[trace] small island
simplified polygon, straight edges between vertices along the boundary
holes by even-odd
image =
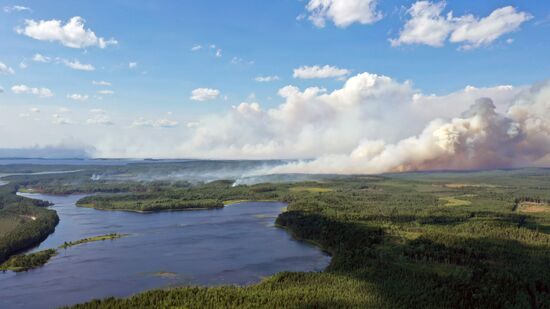
[[[14,255],[0,265],[0,271],[8,271],[21,272],[26,271],[44,266],[52,257],[58,254],[58,249],[49,249],[33,253]],[[121,238],[127,236],[127,234],[110,233],[110,234],[86,238],[77,241],[67,242],[57,248],[59,249],[65,249],[82,244],[99,241],[112,240]]]
[[[93,242],[101,241],[118,239],[127,236],[127,234],[124,234],[112,233],[110,234],[86,238],[76,241],[68,242],[66,242],[62,245],[58,247],[61,249],[65,249],[82,244]]]

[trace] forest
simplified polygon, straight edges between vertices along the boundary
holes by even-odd
[[[468,173],[421,173],[368,176],[329,177],[319,182],[291,183],[232,187],[229,182],[214,183],[190,189],[167,190],[163,195],[180,194],[185,197],[199,198],[201,193],[216,188],[214,196],[220,200],[266,198],[278,199],[289,203],[288,210],[278,217],[276,223],[292,233],[294,237],[315,243],[333,256],[330,266],[323,273],[282,273],[266,279],[257,285],[242,287],[188,287],[150,291],[125,299],[97,300],[76,308],[144,306],[160,308],[173,306],[186,308],[223,307],[249,307],[332,308],[336,307],[419,308],[459,307],[466,308],[549,308],[550,302],[550,207],[547,202],[550,197],[550,170],[525,169],[521,170]],[[537,211],[525,212],[516,206],[523,201],[540,204]]]
[[[65,175],[12,178],[20,188],[49,192],[55,189],[51,183],[62,183],[67,192],[101,192],[101,188],[110,188],[103,193],[78,202],[93,207],[140,205],[169,205],[174,201],[203,201],[220,205],[242,200],[276,200],[288,203],[287,210],[279,215],[275,224],[289,231],[295,238],[312,242],[331,254],[331,263],[325,271],[318,273],[280,273],[252,286],[184,287],[147,291],[128,298],[113,298],[92,301],[75,308],[119,308],[132,307],[155,308],[175,307],[186,308],[222,307],[233,308],[253,307],[322,308],[352,308],[363,307],[386,308],[441,308],[449,307],[472,308],[550,308],[550,189],[550,169],[520,169],[472,172],[445,172],[390,174],[375,176],[325,176],[313,181],[235,185],[233,180],[198,183],[175,181],[148,182],[140,181],[88,181],[86,172]]]
[[[44,208],[49,205],[47,202],[36,201],[15,195],[17,191],[17,186],[9,184],[0,187],[0,263],[6,261],[10,256],[32,247],[38,244],[54,231],[55,227],[58,223],[59,219],[55,211]]]

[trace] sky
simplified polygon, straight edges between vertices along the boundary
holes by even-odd
[[[528,134],[536,122],[539,130],[548,130],[547,78],[550,71],[550,5],[543,1],[450,1],[344,0],[215,1],[121,0],[59,0],[53,5],[44,1],[0,1],[0,149],[53,149],[80,149],[90,157],[274,159],[317,159],[284,168],[309,172],[323,168],[331,172],[354,172],[359,160],[362,172],[449,167],[463,168],[485,167],[492,160],[503,166],[548,164],[548,149],[530,149]],[[489,115],[487,108],[507,121],[506,133],[515,125],[525,140],[506,139],[492,146],[479,142],[479,133],[488,141],[489,128],[503,124],[486,121],[487,126],[473,133],[452,130],[453,146],[434,158],[420,153],[411,158],[410,148],[427,147],[423,135],[435,136],[439,127]],[[478,154],[490,147],[505,153],[504,158],[490,160]],[[402,146],[410,138],[421,144]],[[520,118],[517,106],[528,108]],[[394,149],[407,148],[407,156]],[[474,154],[471,147],[481,147]]]

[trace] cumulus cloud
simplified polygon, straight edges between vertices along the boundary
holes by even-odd
[[[67,97],[69,99],[82,102],[86,101],[90,98],[89,97],[88,95],[79,94],[76,93],[72,94],[68,94]]]
[[[280,79],[279,76],[275,75],[271,76],[259,76],[255,78],[255,81],[260,82],[269,82],[276,81]]]
[[[138,64],[136,63],[138,62],[130,62],[128,65],[129,68],[132,69],[136,68]]]
[[[331,78],[340,78],[350,74],[351,72],[346,69],[342,69],[334,66],[326,65],[322,67],[317,65],[313,66],[303,66],[294,70],[293,75],[294,78],[305,79]]]
[[[75,70],[88,71],[95,71],[95,67],[93,65],[89,64],[83,64],[81,63],[77,60],[70,61],[68,60],[62,60],[63,63],[68,67]]]
[[[45,98],[54,96],[53,92],[50,89],[46,88],[40,88],[30,87],[26,85],[20,84],[22,85],[13,85],[11,89],[14,94],[32,94],[38,96],[42,98]]]
[[[15,72],[12,68],[5,64],[1,62],[0,63],[0,74],[4,74],[9,75],[16,73]]]
[[[382,18],[382,14],[377,9],[378,0],[310,0],[306,6],[306,9],[309,15],[308,18],[315,26],[321,28],[325,27],[327,19],[331,21],[338,27],[347,27],[353,23],[368,24],[372,24],[378,21]]]
[[[508,6],[496,9],[489,16],[482,18],[477,17],[471,14],[458,17],[453,17],[453,12],[448,12],[445,16],[442,13],[447,3],[443,2],[417,1],[406,12],[410,16],[400,33],[398,38],[389,40],[393,46],[397,46],[405,44],[423,44],[435,47],[440,47],[444,45],[447,40],[454,43],[461,43],[461,49],[470,49],[490,44],[505,34],[518,30],[521,24],[533,18],[529,13],[517,11],[514,7]]]
[[[213,100],[219,97],[220,93],[221,92],[217,89],[209,88],[198,88],[193,90],[191,94],[190,99],[194,101],[205,102],[203,101]]]
[[[471,15],[464,16],[458,19],[457,26],[450,36],[450,42],[463,43],[462,48],[467,49],[475,48],[484,45],[488,45],[503,35],[518,30],[521,24],[533,18],[530,14],[523,12],[518,12],[514,7],[508,6],[494,10],[489,16],[480,19]]]
[[[75,48],[83,48],[95,46],[103,49],[110,45],[115,45],[119,43],[114,39],[106,39],[102,37],[98,37],[91,29],[85,29],[84,25],[85,21],[82,17],[77,16],[72,18],[66,23],[64,25],[62,21],[53,19],[51,20],[42,20],[38,21],[32,20],[26,20],[24,27],[16,28],[16,32],[34,39],[43,41],[58,42],[66,47]]]
[[[202,49],[202,46],[198,44],[196,45],[194,45],[191,49],[191,51],[197,51]]]
[[[111,90],[99,90],[98,93],[104,95],[113,95],[115,92]]]

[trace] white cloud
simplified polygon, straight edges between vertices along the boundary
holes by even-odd
[[[282,104],[275,108],[263,109],[258,102],[246,102],[233,107],[230,112],[202,118],[194,124],[191,137],[186,137],[179,147],[182,156],[217,158],[230,158],[265,159],[320,158],[315,164],[303,164],[273,171],[278,172],[313,172],[360,173],[429,168],[447,164],[452,167],[456,159],[456,167],[467,162],[456,157],[447,156],[445,152],[433,152],[442,155],[444,161],[434,162],[430,156],[431,146],[417,151],[407,151],[407,142],[400,142],[415,136],[420,136],[433,133],[421,133],[430,127],[427,132],[445,132],[429,126],[436,119],[469,118],[461,115],[477,98],[488,96],[495,98],[496,113],[505,113],[509,106],[521,101],[515,99],[524,89],[504,85],[486,88],[467,87],[459,91],[442,96],[426,94],[414,89],[409,81],[400,83],[390,77],[367,73],[362,73],[348,79],[342,88],[329,92],[321,88],[313,87],[302,90],[293,86],[287,86],[280,89],[279,93],[283,100]],[[367,163],[379,154],[395,146],[402,145],[393,155]],[[487,164],[486,159],[472,160],[470,166]],[[475,121],[469,121],[466,125],[475,131]],[[539,118],[544,118],[549,112],[539,112]],[[441,136],[441,141],[447,141],[447,137]],[[550,83],[546,91],[550,94]],[[475,139],[476,133],[470,136]],[[438,125],[445,122],[437,121]]]
[[[241,65],[252,65],[256,62],[252,60],[248,61],[247,61],[242,58],[238,57],[233,57],[231,61],[232,64]]]
[[[88,95],[79,94],[75,93],[76,94],[68,94],[67,97],[69,99],[82,102],[86,101],[90,98],[89,97]]]
[[[440,47],[444,45],[447,40],[454,43],[462,43],[461,49],[470,49],[490,44],[503,35],[518,30],[521,24],[533,18],[530,14],[523,12],[519,12],[514,8],[510,6],[505,7],[494,10],[489,16],[482,18],[476,17],[472,15],[466,15],[458,17],[454,17],[452,12],[442,15],[443,9],[447,6],[445,2],[416,1],[406,12],[410,17],[405,24],[397,39],[390,39],[392,46],[398,46],[404,44],[423,44],[435,47]]]
[[[31,107],[29,111],[33,113],[40,113],[40,109],[35,107]]]
[[[83,48],[96,46],[102,49],[110,45],[115,45],[119,43],[116,40],[112,38],[108,40],[102,37],[97,37],[95,33],[92,30],[84,28],[85,19],[77,16],[71,18],[65,25],[59,20],[42,20],[38,21],[30,20],[26,20],[24,28],[16,28],[17,33],[22,34],[37,40],[54,42],[58,42],[67,47],[74,48]]]
[[[525,22],[533,18],[530,14],[523,12],[518,12],[514,7],[508,6],[494,10],[488,17],[480,18],[469,15],[459,18],[456,28],[450,36],[450,42],[463,43],[462,48],[467,49],[475,48],[484,45],[490,44],[503,35],[517,30]]]
[[[109,82],[105,81],[94,81],[96,80],[92,81],[93,86],[94,85],[101,86],[109,86],[113,85]]]
[[[377,9],[378,0],[310,0],[306,7],[309,14],[308,19],[317,27],[321,28],[325,26],[327,20],[331,20],[336,26],[344,28],[354,23],[367,24],[372,24],[378,21],[382,18],[382,14]]]
[[[272,75],[274,76],[259,76],[255,78],[255,81],[260,82],[269,82],[276,81],[280,79],[277,75]]]
[[[452,14],[445,16],[440,16],[446,4],[445,2],[434,3],[427,1],[419,1],[411,5],[407,12],[411,17],[405,24],[403,29],[401,30],[399,38],[390,40],[392,46],[398,46],[402,44],[424,44],[436,47],[443,46],[449,34],[453,29],[452,18]]]
[[[0,74],[10,74],[10,75],[15,73],[15,72],[12,68],[5,64],[1,62],[0,63]]]
[[[186,127],[192,129],[190,128],[195,128],[199,126],[201,124],[198,122],[188,122],[186,125]]]
[[[64,107],[61,107],[58,109],[59,113],[69,113],[72,111],[68,108]]]
[[[343,69],[333,66],[326,65],[322,67],[316,65],[314,66],[303,66],[294,70],[293,75],[294,78],[305,79],[328,78],[336,78],[343,77],[351,73],[348,69]]]
[[[137,62],[130,62],[128,65],[129,68],[132,69],[136,68],[137,66]]]
[[[62,116],[58,114],[53,114],[52,117],[52,124],[59,125],[70,125],[75,123],[70,119]]]
[[[217,49],[215,55],[217,57],[222,57],[222,49]]]
[[[28,7],[23,6],[19,5],[14,5],[12,6],[5,6],[3,9],[5,13],[20,12],[26,11],[30,11],[32,10]]]
[[[90,112],[94,114],[105,114],[106,112],[106,111],[102,109],[94,108],[95,109],[91,109]]]
[[[136,128],[152,127],[157,128],[172,128],[178,126],[179,124],[177,121],[168,119],[148,120],[144,118],[140,118],[136,120],[131,124],[131,127]]]
[[[4,89],[1,85],[0,88],[0,93],[4,93]]]
[[[174,127],[179,125],[179,123],[177,121],[168,119],[159,119],[161,120],[157,120],[155,124],[156,127],[169,128]]]
[[[23,61],[19,63],[19,67],[22,69],[26,69],[28,66],[25,61]]]
[[[34,55],[32,59],[33,61],[38,62],[47,63],[51,61],[51,58],[46,56],[41,55],[41,54],[38,53]]]
[[[103,113],[95,113],[97,114],[86,120],[86,124],[91,125],[114,125],[114,124],[110,119],[108,116]]]
[[[70,61],[68,60],[62,60],[63,63],[68,67],[75,70],[88,71],[95,71],[95,67],[93,65],[89,64],[83,64],[81,63],[77,60]]]
[[[104,95],[113,95],[115,92],[111,90],[99,90],[98,93]]]
[[[220,93],[221,92],[217,89],[207,88],[197,88],[192,91],[190,99],[194,101],[199,101],[201,102],[215,99],[219,97]]]
[[[191,51],[197,51],[202,49],[202,46],[198,44],[196,45],[194,45],[191,49]]]
[[[20,84],[22,85],[13,85],[11,89],[14,94],[32,94],[38,96],[42,98],[45,98],[54,96],[53,92],[50,89],[46,88],[36,88]]]

